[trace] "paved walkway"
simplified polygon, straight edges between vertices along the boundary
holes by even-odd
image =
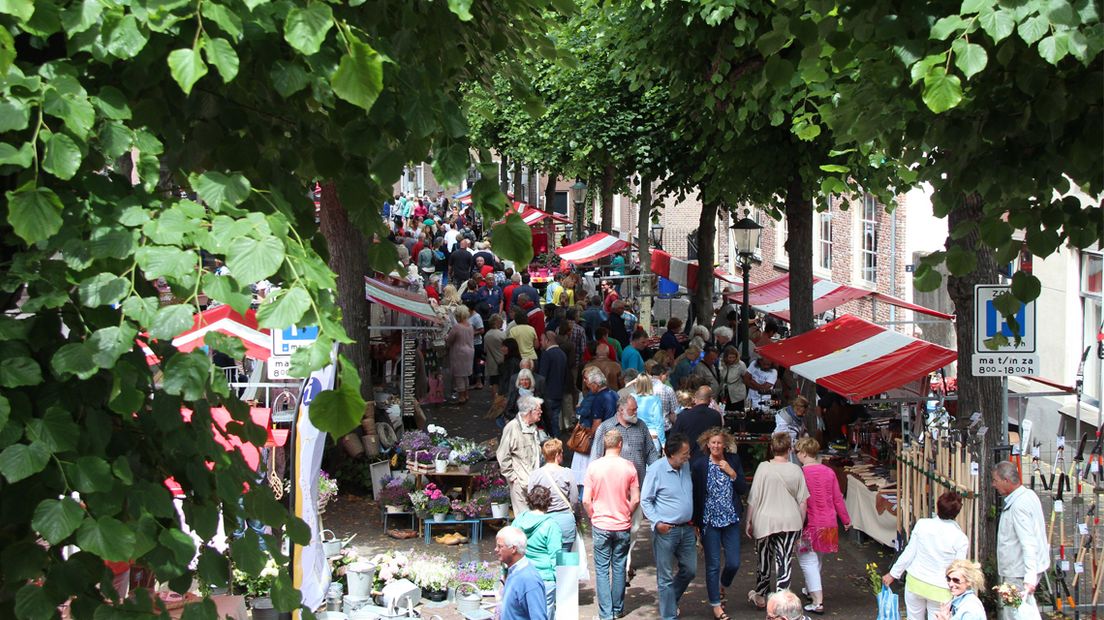
[[[446,546],[434,543],[427,546],[420,538],[404,541],[394,540],[384,535],[379,510],[370,498],[343,496],[324,514],[324,525],[343,538],[357,532],[353,545],[361,555],[370,555],[390,549],[431,552],[459,562],[472,559],[493,561],[494,531],[486,531],[481,545]],[[824,556],[822,577],[826,594],[825,617],[872,618],[876,613],[875,600],[866,582],[865,565],[874,561],[884,573],[895,559],[892,550],[874,542],[858,542],[854,534],[849,534],[841,542],[840,554]],[[626,593],[626,618],[651,619],[658,618],[657,584],[648,528],[642,527],[632,557],[638,570]],[[483,415],[488,410],[489,392],[474,392],[471,401],[464,407],[443,406],[428,412],[430,422],[447,428],[450,433],[482,441],[497,434],[497,427]],[[753,619],[766,617],[764,613],[752,607],[747,601],[747,593],[753,587],[755,562],[752,540],[742,538],[741,569],[728,592],[728,613],[732,619]],[[712,617],[706,594],[704,561],[699,550],[697,576],[680,603],[682,618],[707,620]],[[596,618],[597,607],[592,583],[581,583],[580,588],[580,618]],[[451,605],[423,611],[425,619],[436,613],[444,620],[463,618]],[[792,588],[799,591],[805,584],[795,559]]]

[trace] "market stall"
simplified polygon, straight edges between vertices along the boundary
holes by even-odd
[[[595,261],[600,259],[626,250],[632,247],[630,243],[607,233],[599,232],[573,244],[556,249],[555,253],[568,263],[581,264]]]
[[[551,264],[547,261],[542,262],[541,257],[547,255],[555,246],[557,235],[557,227],[565,228],[572,223],[567,217],[554,213],[550,213],[523,202],[514,201],[505,214],[517,213],[525,224],[531,228],[533,252],[534,258],[528,268],[531,283],[535,286],[552,282],[557,265]]]
[[[651,259],[651,273],[667,279],[689,290],[696,290],[699,267],[697,261],[684,261],[660,249],[654,249],[650,251]],[[728,290],[742,290],[742,284],[739,278],[717,267],[713,269],[715,279],[723,283]]]

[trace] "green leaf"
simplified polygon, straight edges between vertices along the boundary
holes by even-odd
[[[312,402],[309,411],[311,421],[318,429],[335,437],[341,437],[356,427],[363,416],[365,402],[360,394],[361,382],[356,369],[344,356],[339,356],[338,366],[340,383],[337,388],[319,393]]]
[[[46,587],[37,583],[27,583],[16,592],[14,610],[15,617],[21,619],[54,618],[57,614],[57,603],[50,600]]]
[[[981,12],[978,17],[981,27],[992,39],[994,43],[998,43],[1012,34],[1016,27],[1016,23],[1014,15],[1012,11],[1004,9],[998,10],[990,10]]]
[[[294,49],[307,56],[317,53],[333,25],[333,16],[331,8],[322,2],[310,2],[305,8],[296,7],[289,11],[284,27],[284,38]]]
[[[962,96],[961,83],[958,77],[954,75],[948,75],[943,67],[933,67],[924,78],[924,89],[922,98],[929,109],[938,114],[955,107],[961,102]]]
[[[95,520],[86,518],[77,531],[77,544],[81,549],[92,553],[106,560],[118,562],[130,560],[136,541],[135,533],[121,522],[111,517],[105,516]]]
[[[160,308],[157,312],[153,322],[149,327],[149,335],[153,338],[161,340],[169,340],[194,326],[193,309],[190,305],[178,304]]]
[[[215,331],[211,331],[204,335],[204,344],[212,349],[222,352],[234,359],[240,359],[245,356],[246,350],[243,342],[238,338],[234,337]]]
[[[224,83],[230,83],[238,73],[239,67],[239,59],[236,52],[229,42],[221,38],[207,38],[203,47],[203,51],[208,62],[215,66]]]
[[[0,472],[9,483],[14,483],[29,477],[42,471],[49,461],[49,452],[40,444],[36,442],[29,445],[25,444],[13,444],[0,453]]]
[[[330,82],[336,96],[369,112],[383,89],[382,74],[382,57],[370,46],[354,39],[350,47],[350,53],[342,57],[338,68]]]
[[[10,144],[4,143],[0,143],[0,165],[14,165],[25,168],[29,167],[33,160],[34,151],[30,142],[26,142],[18,150]]]
[[[11,357],[0,362],[0,386],[10,388],[39,385],[42,381],[42,376],[40,367],[34,360],[28,357]]]
[[[60,543],[73,533],[80,525],[85,514],[79,503],[67,496],[59,500],[47,499],[39,503],[34,512],[31,523],[32,527],[48,542],[52,545]]]
[[[180,279],[189,275],[193,275],[199,258],[192,249],[186,251],[173,246],[144,246],[137,249],[135,253],[135,259],[147,278],[153,280],[162,277],[167,277],[171,279]]]
[[[531,261],[533,252],[532,243],[532,232],[517,213],[511,213],[504,222],[493,225],[492,238],[493,249],[496,255],[510,260],[519,265],[527,265]]]
[[[202,13],[203,17],[215,23],[228,35],[235,40],[239,40],[242,35],[242,20],[237,14],[224,6],[210,1],[206,1],[202,3]]]
[[[772,56],[766,63],[764,70],[769,83],[774,86],[780,88],[786,87],[792,78],[795,70],[793,64],[789,61],[779,56]]]
[[[930,38],[937,40],[945,40],[958,30],[966,25],[966,21],[959,15],[948,15],[938,20],[932,27],[930,33]]]
[[[820,166],[820,170],[825,172],[834,173],[847,174],[850,170],[848,166],[841,165],[835,164],[826,164]]]
[[[1030,302],[1038,298],[1041,292],[1041,283],[1036,276],[1018,270],[1013,276],[1011,284],[1011,292],[1017,299],[1023,302]]]
[[[63,208],[61,201],[51,189],[42,187],[7,192],[8,206],[8,221],[12,226],[17,235],[30,245],[47,239],[57,233],[62,224],[61,212]]]
[[[986,67],[988,59],[987,53],[983,47],[973,43],[969,43],[962,39],[956,39],[952,45],[952,50],[954,54],[954,61],[956,66],[964,75],[968,79],[981,71]]]
[[[189,535],[177,528],[167,528],[162,530],[158,538],[158,542],[169,549],[180,565],[186,565],[191,562],[196,552],[195,543]]]
[[[30,109],[28,105],[21,101],[13,99],[9,99],[6,101],[0,101],[0,133],[16,130],[21,130],[27,127],[29,122]]]
[[[129,151],[133,142],[133,133],[126,127],[120,123],[114,122],[108,122],[103,125],[98,135],[100,147],[106,156],[110,159],[117,159],[125,153]]]
[[[211,364],[207,356],[201,351],[193,351],[187,354],[178,354],[171,357],[165,368],[164,390],[169,394],[181,396],[186,400],[193,401],[203,397],[210,374]]]
[[[260,327],[281,329],[297,324],[311,306],[311,299],[309,294],[303,287],[295,286],[283,292],[279,293],[275,300],[271,301],[267,300],[259,309],[257,313],[257,319]]]
[[[82,493],[101,493],[111,490],[113,482],[110,466],[105,460],[94,456],[83,456],[67,468],[71,478],[73,486]]]
[[[30,20],[33,14],[35,9],[33,0],[0,0],[0,13],[8,14],[13,16],[24,22]]]
[[[176,49],[168,55],[168,63],[171,75],[186,95],[190,93],[194,84],[206,74],[208,70],[198,50],[193,48]]]
[[[92,353],[92,360],[100,368],[112,368],[120,356],[134,348],[135,344],[134,340],[137,334],[136,329],[128,324],[121,326],[113,326],[100,329],[93,333],[87,342],[88,346]]]
[[[285,531],[293,543],[300,545],[305,545],[309,544],[311,537],[311,531],[304,521],[298,517],[290,516],[287,522]]]
[[[112,28],[107,32],[106,50],[112,55],[124,60],[134,58],[145,46],[149,37],[147,33],[139,27],[138,19],[132,14],[128,13]]]
[[[947,253],[945,261],[948,269],[952,275],[961,276],[972,272],[976,266],[977,262],[977,255],[975,250],[956,245],[950,248]]]
[[[81,151],[74,141],[67,134],[52,134],[46,142],[46,148],[42,166],[44,170],[63,180],[69,180],[74,176],[79,168],[82,158]]]
[[[135,296],[131,296],[124,301],[122,307],[125,315],[143,325],[147,325],[153,322],[155,314],[158,308],[158,300],[154,297],[143,298]]]
[[[43,447],[52,453],[68,452],[76,448],[81,435],[81,429],[73,420],[67,411],[59,407],[54,406],[49,408],[43,418],[30,421],[27,426],[27,436],[42,443]]]
[[[0,429],[3,429],[9,421],[11,409],[10,403],[6,397],[0,396]]]
[[[115,120],[126,120],[131,118],[132,114],[126,96],[116,88],[111,86],[106,86],[99,91],[98,95],[91,98],[93,105],[99,110],[101,114],[107,118]]]
[[[103,6],[99,0],[82,0],[61,13],[61,19],[62,25],[70,39],[74,35],[85,31],[97,22],[102,12]]]
[[[473,19],[473,16],[471,12],[472,0],[448,0],[448,4],[450,11],[456,15],[461,21],[469,21]]]
[[[208,273],[203,275],[202,284],[202,289],[211,299],[230,306],[243,315],[248,310],[253,297],[246,291],[238,286],[233,278]]]
[[[1064,33],[1056,33],[1042,39],[1038,44],[1038,51],[1041,57],[1052,65],[1057,65],[1059,61],[1067,55],[1069,51],[1068,46],[1068,36]]]
[[[239,205],[249,197],[252,189],[249,180],[240,174],[227,175],[216,171],[210,171],[198,176],[193,175],[189,179],[190,184],[197,193],[200,199],[217,212],[225,206],[233,207]]]
[[[960,10],[960,13],[965,14],[977,13],[987,8],[989,8],[994,4],[994,0],[963,0]]]
[[[270,78],[277,93],[285,99],[309,85],[310,79],[307,71],[297,63],[279,60],[274,63],[270,73]]]
[[[92,358],[90,350],[82,343],[71,343],[63,346],[55,353],[51,360],[51,367],[59,378],[64,379],[71,375],[75,375],[82,380],[88,379],[94,375],[98,369]]]
[[[283,243],[276,237],[269,235],[259,240],[249,237],[243,237],[234,241],[228,249],[226,263],[235,279],[243,285],[248,285],[267,278],[275,274],[284,260],[285,254]]]
[[[286,573],[282,571],[275,581],[271,594],[274,607],[278,610],[283,611],[290,611],[295,609],[300,605],[302,598],[301,593],[295,589],[290,579]]]
[[[1036,15],[1021,22],[1017,28],[1017,31],[1023,41],[1029,45],[1031,45],[1040,40],[1050,29],[1049,23],[1046,17],[1042,15]]]
[[[110,273],[101,273],[83,280],[78,287],[78,293],[82,305],[89,307],[116,304],[126,295],[130,288],[130,284],[127,280]]]
[[[942,280],[941,274],[927,263],[922,262],[916,267],[913,280],[915,288],[920,291],[932,291],[938,289]]]

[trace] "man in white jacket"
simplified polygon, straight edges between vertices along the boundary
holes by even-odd
[[[1049,550],[1045,522],[1040,500],[1034,492],[1022,486],[1022,479],[1014,463],[1003,461],[995,465],[992,474],[993,480],[992,485],[1004,499],[998,527],[997,542],[997,570],[1002,582],[1012,584],[1026,591],[1023,604],[1018,608],[1002,608],[1002,620],[1035,620],[1041,618],[1032,595],[1039,582],[1040,575],[1050,567]]]

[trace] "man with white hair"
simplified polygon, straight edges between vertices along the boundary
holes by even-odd
[[[497,616],[502,620],[546,620],[548,616],[544,583],[536,569],[525,556],[527,545],[527,537],[523,531],[513,526],[501,528],[496,537],[495,551],[498,558],[507,569],[505,581],[499,602]]]
[[[733,337],[733,333],[732,329],[726,326],[719,326],[713,330],[713,343],[721,350],[732,342]]]
[[[770,595],[767,601],[766,608],[766,620],[805,620],[801,601],[794,593],[788,590],[780,590]]]
[[[505,425],[496,454],[502,475],[510,484],[511,501],[515,517],[529,509],[525,496],[528,486],[530,473],[540,466],[541,449],[536,426],[541,416],[542,399],[533,396],[525,395],[518,398],[518,415]]]
[[[1004,607],[1000,617],[1004,620],[1023,620],[1040,617],[1033,594],[1039,583],[1039,578],[1050,566],[1049,545],[1041,503],[1037,495],[1031,490],[1023,487],[1021,474],[1015,465],[1009,461],[1001,461],[994,466],[992,472],[992,487],[1004,498],[999,510],[996,555],[996,567],[1002,583],[1011,584],[1024,593],[1022,605],[1018,608]]]

